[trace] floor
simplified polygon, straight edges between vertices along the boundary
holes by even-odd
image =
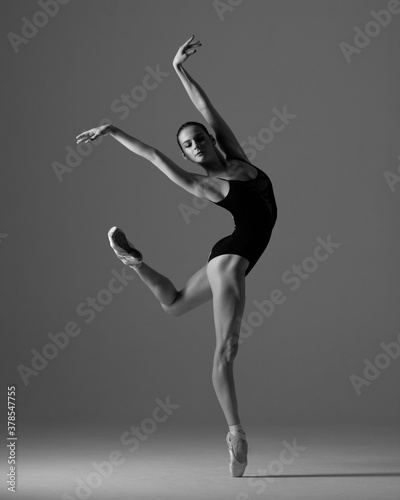
[[[243,478],[231,478],[228,469],[228,452],[225,443],[225,429],[202,427],[183,429],[161,424],[157,428],[149,422],[147,427],[135,436],[129,427],[116,426],[112,428],[90,427],[77,427],[70,424],[44,427],[21,426],[17,444],[17,494],[8,493],[2,482],[0,498],[43,500],[105,499],[110,500],[155,499],[211,499],[222,500],[291,499],[302,500],[325,499],[400,500],[400,429],[393,426],[321,425],[275,426],[246,428],[249,445],[249,464]],[[7,462],[2,455],[2,477],[8,472]]]

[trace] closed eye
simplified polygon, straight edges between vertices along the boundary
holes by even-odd
[[[202,142],[204,139],[204,134],[205,133],[201,132],[195,135],[193,139],[197,139],[198,137]],[[190,146],[191,145],[191,141],[190,140],[183,142],[183,145],[185,148]]]

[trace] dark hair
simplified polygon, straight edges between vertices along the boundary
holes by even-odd
[[[183,152],[182,146],[181,145],[179,141],[179,136],[181,132],[181,131],[190,126],[197,126],[201,128],[206,134],[210,136],[210,135],[207,129],[202,123],[194,121],[189,121],[180,126],[177,132],[176,136],[178,144],[182,152]]]

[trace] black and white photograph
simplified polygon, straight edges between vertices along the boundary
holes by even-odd
[[[400,0],[5,0],[0,3],[2,127],[0,209],[2,438],[0,500],[400,500],[400,69]]]

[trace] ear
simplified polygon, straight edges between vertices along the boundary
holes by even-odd
[[[184,159],[187,160],[187,158],[183,151],[181,153]]]
[[[216,144],[216,140],[214,136],[210,135],[210,137],[214,145]]]

